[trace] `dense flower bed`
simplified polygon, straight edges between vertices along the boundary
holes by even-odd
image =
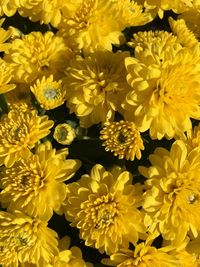
[[[0,11],[0,175],[0,267],[100,267],[106,266],[129,267],[200,267],[200,77],[200,0],[75,0],[9,0],[0,0]]]

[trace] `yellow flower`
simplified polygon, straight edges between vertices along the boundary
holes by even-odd
[[[122,52],[114,53],[107,51],[98,51],[84,58],[79,56],[72,60],[70,66],[66,71],[66,77],[64,80],[64,84],[66,88],[66,93],[67,105],[72,113],[73,111],[80,120],[81,127],[89,127],[100,122],[104,123],[106,121],[112,121],[116,110],[119,112],[122,99],[129,86],[126,82],[124,60],[129,54],[128,52]]]
[[[78,50],[83,49],[84,53],[93,52],[97,50],[107,50],[112,51],[112,44],[118,45],[122,42],[124,42],[124,37],[121,31],[124,29],[124,21],[121,25],[120,15],[121,17],[121,12],[114,1],[100,0],[81,0],[77,1],[70,1],[66,5],[63,15],[62,21],[58,28],[59,28],[58,34],[62,36],[67,39],[69,43],[73,46],[73,49]]]
[[[141,152],[144,148],[143,142],[139,132],[135,126],[136,125],[132,122],[124,121],[122,120],[118,122],[105,122],[103,130],[99,133],[101,134],[100,139],[104,141],[102,145],[105,146],[105,150],[108,151],[114,152],[114,156],[118,156],[120,160],[121,159],[125,158],[128,160],[134,160],[135,156],[136,156],[137,160],[141,158]]]
[[[34,109],[33,104],[32,106],[31,98],[30,87],[26,84],[16,84],[16,89],[9,92],[4,95],[9,109],[19,109],[24,112],[28,109]]]
[[[19,110],[12,110],[7,114],[6,114],[1,117],[0,128],[0,165],[5,164],[6,167],[11,167],[14,163],[22,158],[24,159],[28,158],[31,154],[30,149],[34,148],[35,144],[42,138],[46,137],[50,132],[50,128],[54,125],[53,121],[48,120],[48,116],[38,116],[36,110],[27,110],[24,112],[18,109]]]
[[[8,50],[10,46],[10,44],[8,43],[5,42],[10,38],[12,34],[12,30],[11,29],[7,30],[5,30],[2,28],[0,28],[0,52],[3,52]],[[0,19],[0,27],[1,27],[4,21],[4,19]],[[1,6],[0,8],[1,10]]]
[[[190,151],[195,148],[200,148],[200,123],[192,129],[188,131],[182,136],[181,135],[181,140],[183,140],[186,145],[188,150]]]
[[[199,149],[194,149],[188,153],[187,148],[183,141],[180,140],[173,143],[170,151],[163,148],[157,148],[149,158],[152,166],[148,168],[144,167],[140,167],[139,170],[147,179],[146,184],[146,191],[144,195],[144,202],[143,207],[146,213],[145,216],[145,225],[149,227],[149,231],[152,232],[156,231],[161,233],[165,240],[177,240],[180,244],[190,231],[195,238],[196,238],[200,229],[200,215],[198,211],[200,207],[200,176],[198,175],[200,166],[200,156]]]
[[[47,79],[44,75],[41,79],[37,79],[34,85],[30,87],[30,89],[33,93],[35,96],[41,107],[47,110],[53,109],[63,104],[65,100],[65,93],[62,87],[62,80],[56,81],[54,81],[53,75],[50,75]]]
[[[190,118],[200,119],[200,70],[199,66],[200,62],[200,51],[198,47],[190,48],[181,48],[178,44],[174,46],[169,46],[162,51],[162,48],[156,55],[152,52],[156,50],[147,49],[136,51],[136,58],[125,58],[125,64],[128,72],[127,79],[128,83],[132,86],[132,90],[128,93],[124,102],[122,105],[124,109],[124,118],[129,121],[134,121],[139,130],[143,132],[149,129],[151,138],[156,139],[160,139],[164,137],[170,139],[177,135],[179,136],[192,127]],[[155,49],[155,44],[152,45],[151,48]]]
[[[1,0],[0,5],[0,17],[4,15],[4,14],[9,17],[14,15],[16,13],[18,5],[18,1],[16,0]]]
[[[178,260],[175,255],[170,255],[170,253],[169,252],[173,249],[170,247],[165,247],[157,249],[157,248],[152,245],[151,244],[151,243],[149,239],[147,241],[136,245],[134,251],[133,251],[129,249],[121,249],[116,253],[111,255],[109,259],[103,259],[103,263],[111,266],[124,267],[136,267],[134,266],[143,267],[173,267],[182,266],[178,261]]]
[[[198,40],[195,36],[188,28],[186,25],[185,21],[182,19],[174,20],[174,19],[170,17],[169,19],[169,23],[172,30],[175,36],[176,35],[178,39],[178,40],[182,46],[187,47],[192,47],[198,44]]]
[[[29,83],[33,82],[37,78],[43,76],[48,76],[52,74],[59,76],[63,68],[65,68],[68,63],[69,59],[71,55],[71,51],[66,45],[62,38],[54,35],[53,32],[47,32],[43,34],[40,32],[32,32],[26,35],[22,35],[21,39],[17,38],[12,41],[11,46],[4,58],[7,62],[12,64],[14,71],[14,81],[21,83]]]
[[[59,24],[61,20],[63,8],[65,7],[65,1],[61,0],[33,0],[35,1],[29,0],[25,0],[27,1],[21,1],[21,5],[18,9],[19,14],[24,17],[29,17],[30,20],[35,21],[40,21],[41,24],[47,24],[51,23],[53,27],[57,27]]]
[[[195,35],[198,39],[200,36],[200,29],[199,25],[200,17],[200,2],[199,0],[195,0],[194,2],[193,0],[193,5],[179,16],[179,18],[183,18],[185,21],[187,26]]]
[[[141,204],[142,198],[142,186],[139,184],[131,185],[132,177],[130,173],[126,171],[122,171],[121,167],[115,167],[110,171],[106,171],[102,166],[97,164],[92,169],[90,175],[83,175],[79,181],[67,185],[67,197],[63,207],[66,219],[70,221],[72,226],[76,226],[80,231],[80,237],[84,240],[86,245],[97,248],[102,254],[104,251],[108,254],[115,252],[121,247],[128,247],[129,241],[135,244],[138,240],[140,235],[143,235],[145,230],[142,220],[142,216],[138,208]]]
[[[144,7],[151,12],[152,16],[154,17],[158,14],[159,17],[163,19],[164,11],[173,9],[172,10],[176,13],[180,13],[186,10],[190,7],[192,6],[192,4],[193,0],[172,0],[174,1],[168,0],[142,0],[143,4],[144,2]]]
[[[6,93],[7,92],[13,90],[16,86],[15,84],[11,83],[11,80],[13,76],[13,71],[10,65],[4,61],[4,60],[0,58],[0,70],[1,68],[0,77],[0,94]]]
[[[64,124],[58,124],[55,129],[54,132],[53,136],[55,140],[59,143],[63,145],[70,145],[76,136],[76,134],[75,130],[71,125],[67,123],[62,123]]]
[[[11,168],[3,168],[0,176],[1,186],[2,190],[0,194],[0,199],[3,204],[11,210],[21,210],[30,216],[39,218],[48,221],[52,216],[54,211],[58,211],[66,195],[66,186],[63,182],[71,178],[80,166],[80,161],[76,160],[65,159],[66,155],[68,155],[68,150],[56,152],[52,147],[51,143],[48,141],[43,144],[41,144],[37,147],[36,152],[27,159],[17,161]]]
[[[171,46],[173,46],[177,43],[178,43],[177,37],[173,35],[173,34],[166,31],[161,31],[155,30],[157,31],[146,31],[134,33],[133,36],[134,38],[129,42],[128,43],[129,46],[134,48],[137,47],[136,50],[137,51],[147,49],[149,48],[149,46],[155,46],[155,48],[153,47],[153,49],[155,49],[159,50],[157,52],[153,50],[154,54],[152,56],[156,57],[159,53],[159,51],[162,51],[166,49]],[[156,45],[158,46],[156,47],[155,44]]]
[[[118,19],[119,20],[121,25],[125,25],[122,27],[126,28],[127,27],[140,26],[145,24],[151,21],[152,19],[152,17],[147,12],[143,12],[143,6],[138,4],[136,1],[124,0],[112,0],[112,2],[116,4],[117,8],[120,13],[120,15]]]
[[[82,253],[79,247],[74,246],[70,248],[70,239],[68,236],[64,236],[59,242],[59,253],[56,257],[55,255],[53,262],[49,265],[47,267],[88,267],[92,267],[94,266],[90,263],[86,262],[82,259]]]
[[[14,214],[11,213],[0,211],[0,264],[4,267],[16,266],[17,267],[19,263],[27,262],[31,264],[37,264],[41,267],[46,267],[48,263],[52,260],[54,256],[58,254],[58,250],[57,245],[58,245],[56,232],[47,227],[47,222],[36,219],[31,218],[16,210]]]

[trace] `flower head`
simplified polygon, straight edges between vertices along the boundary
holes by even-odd
[[[36,152],[27,159],[18,161],[10,168],[4,168],[0,174],[0,178],[2,190],[0,194],[0,201],[10,209],[8,210],[21,210],[32,217],[36,217],[48,221],[53,214],[53,211],[58,211],[62,202],[65,198],[66,194],[66,186],[63,181],[67,180],[73,176],[73,175],[80,166],[80,162],[77,160],[64,159],[68,153],[68,150],[56,152],[52,147],[51,143],[48,141],[37,146]]]
[[[65,68],[68,61],[71,55],[71,51],[66,45],[62,38],[54,35],[53,32],[47,32],[43,34],[40,32],[32,32],[26,35],[22,35],[21,39],[17,38],[12,41],[11,46],[4,58],[7,62],[12,64],[14,71],[14,81],[21,83],[29,83],[33,82],[37,78],[44,76],[48,76],[52,74],[59,76],[59,72],[61,72],[63,68]]]
[[[13,71],[10,65],[7,63],[2,59],[0,59],[0,70],[1,68],[0,77],[0,94],[6,93],[7,92],[13,90],[16,86],[15,84],[11,83],[11,80],[13,76]]]
[[[151,244],[153,240],[150,241],[148,238],[146,241],[147,242],[143,242],[136,245],[134,251],[133,251],[129,249],[121,249],[116,253],[112,254],[109,259],[103,259],[103,263],[107,264],[111,266],[124,267],[131,267],[135,266],[142,267],[158,267],[162,266],[163,267],[174,267],[181,266],[178,260],[175,255],[170,255],[170,253],[169,253],[172,249],[170,246],[161,248],[158,249]]]
[[[63,145],[70,145],[76,136],[76,134],[75,130],[71,125],[67,123],[62,123],[64,124],[58,124],[55,129],[54,132],[53,136],[55,140],[59,143]]]
[[[172,30],[175,36],[176,35],[178,39],[179,43],[185,47],[192,47],[198,44],[198,40],[195,36],[193,32],[189,30],[184,20],[182,19],[174,20],[174,19],[170,17],[169,19],[169,23]]]
[[[106,122],[103,129],[101,133],[100,139],[104,140],[103,145],[104,147],[105,145],[105,150],[108,151],[114,152],[114,155],[119,157],[120,159],[125,158],[128,160],[134,160],[135,156],[136,156],[137,160],[141,158],[141,152],[144,148],[143,142],[139,132],[133,122],[123,121],[122,120],[118,122]]]
[[[178,16],[180,17],[178,18],[183,18],[186,23],[187,27],[194,33],[197,38],[199,38],[200,36],[200,30],[199,26],[200,16],[200,2],[199,0],[195,0],[194,2],[193,0],[193,5],[184,12]]]
[[[63,267],[61,266],[70,267],[93,267],[93,264],[89,263],[90,262],[85,262],[83,258],[82,257],[82,253],[80,249],[76,246],[74,246],[70,247],[70,239],[68,236],[64,236],[59,242],[59,253],[58,255],[54,257],[53,262],[47,267]]]
[[[190,6],[191,8],[193,0],[172,0],[174,1],[166,0],[142,0],[144,3],[144,8],[145,6],[148,12],[149,10],[154,18],[158,13],[158,17],[163,18],[164,14],[164,11],[173,9],[172,10],[176,13],[180,13],[186,11]]]
[[[71,61],[70,67],[66,71],[66,77],[64,81],[66,92],[67,106],[69,107],[70,111],[75,113],[80,120],[81,127],[89,127],[94,124],[107,121],[113,120],[114,115],[116,110],[121,110],[120,106],[122,98],[129,87],[126,81],[124,61],[125,57],[129,55],[129,53],[123,52],[114,53],[106,51],[97,51],[84,58],[79,56],[75,59]]]
[[[57,27],[61,21],[63,8],[65,7],[65,1],[59,0],[33,0],[35,1],[29,0],[25,0],[27,1],[21,1],[21,3],[19,6],[18,11],[21,16],[25,17],[29,17],[30,20],[35,21],[40,21],[41,24],[47,24],[51,23],[53,27]]]
[[[4,14],[9,17],[14,15],[16,13],[18,5],[18,1],[14,0],[1,0],[0,7],[0,17],[4,15]]]
[[[200,166],[200,155],[198,149],[194,149],[190,152],[187,151],[187,148],[183,141],[175,141],[169,151],[163,148],[157,148],[149,158],[152,166],[148,168],[144,167],[139,168],[140,172],[147,178],[146,185],[146,191],[144,195],[144,202],[143,207],[146,213],[145,216],[145,225],[149,226],[150,232],[156,231],[162,234],[163,238],[169,240],[177,240],[180,244],[191,230],[193,236],[197,237],[200,226],[200,215],[198,211],[200,207],[200,176],[197,174]]]
[[[124,41],[124,37],[121,31],[125,28],[122,20],[119,20],[121,13],[115,2],[116,1],[98,0],[81,0],[79,1],[71,1],[67,4],[66,4],[61,23],[59,25],[59,30],[58,34],[67,39],[74,49],[83,49],[84,53],[89,53],[93,52],[97,50],[107,50],[112,51],[112,44],[118,45]]]
[[[0,264],[6,267],[14,266],[18,266],[19,263],[27,262],[31,264],[39,264],[36,266],[46,267],[50,263],[54,256],[58,254],[57,244],[58,245],[56,232],[47,227],[47,222],[36,219],[31,218],[16,210],[15,213],[11,213],[0,211]]]
[[[0,124],[0,165],[5,164],[6,167],[10,167],[17,161],[22,158],[28,158],[31,154],[30,149],[32,149],[40,139],[46,137],[50,132],[50,128],[54,125],[53,121],[48,120],[48,116],[38,116],[36,110],[26,110],[23,112],[19,109],[15,110],[11,110],[9,113],[2,116]]]
[[[142,216],[138,208],[141,204],[142,198],[142,186],[138,184],[133,185],[131,184],[132,178],[130,173],[126,171],[122,171],[119,167],[114,167],[111,172],[107,171],[100,165],[95,165],[92,169],[90,175],[83,175],[79,181],[67,185],[67,197],[63,208],[65,213],[66,219],[72,222],[71,225],[80,229],[80,237],[85,240],[85,245],[97,248],[101,252],[105,252],[108,254],[115,252],[121,247],[128,247],[129,241],[134,243],[138,240],[140,235],[144,234],[145,230],[142,221]]]
[[[145,131],[149,129],[151,138],[162,139],[164,136],[170,139],[176,135],[181,136],[185,131],[190,130],[192,126],[190,118],[200,119],[200,71],[199,67],[200,61],[199,47],[189,48],[183,48],[179,45],[175,45],[175,49],[173,46],[158,50],[157,54],[152,53],[151,48],[137,51],[136,58],[126,58],[125,62],[128,74],[127,81],[133,88],[127,95],[123,104],[125,120],[134,121],[140,132]],[[150,47],[155,50],[155,43]]]
[[[62,87],[62,82],[61,80],[57,81],[54,81],[53,75],[50,75],[47,79],[44,75],[41,80],[39,79],[37,79],[34,85],[30,87],[31,90],[35,96],[41,107],[47,110],[53,109],[63,104],[65,100],[65,93]]]

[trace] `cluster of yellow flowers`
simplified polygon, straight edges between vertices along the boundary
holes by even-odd
[[[90,267],[105,266],[130,267],[200,267],[200,130],[200,15],[200,0],[57,0],[0,0],[0,210],[0,267]],[[71,227],[71,231],[60,234],[56,225],[52,223],[55,216]],[[91,247],[90,253],[98,253],[101,263],[91,256],[85,258],[84,251],[85,247]],[[74,228],[78,228],[80,249],[73,240],[70,248],[70,239],[73,235]],[[25,26],[18,26],[18,20],[23,20]],[[39,31],[34,30],[33,25],[37,25]],[[27,25],[32,25],[31,31]]]

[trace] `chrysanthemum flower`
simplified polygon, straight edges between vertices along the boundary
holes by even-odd
[[[66,45],[63,39],[60,37],[55,36],[53,32],[47,32],[43,34],[40,32],[32,32],[26,35],[23,35],[21,39],[17,38],[12,41],[11,46],[4,58],[8,63],[12,63],[14,71],[14,81],[21,83],[29,83],[33,82],[37,78],[43,76],[48,76],[52,74],[59,76],[59,72],[61,72],[63,68],[65,68],[71,55],[71,51]]]
[[[53,109],[63,104],[65,100],[65,93],[63,89],[62,82],[62,80],[55,81],[52,74],[47,79],[44,75],[41,79],[37,79],[34,85],[30,87],[30,89],[33,93],[35,96],[41,107],[47,110]]]
[[[71,125],[67,123],[62,123],[64,124],[58,124],[55,128],[53,136],[55,140],[59,143],[63,145],[70,145],[76,136],[76,134],[75,130]]]
[[[30,20],[35,21],[40,21],[41,24],[47,24],[51,23],[53,27],[57,27],[61,20],[62,14],[62,10],[65,6],[65,1],[61,0],[33,0],[35,1],[29,0],[25,0],[27,1],[21,1],[21,3],[18,9],[19,14],[24,17],[29,17]]]
[[[190,7],[192,6],[192,4],[193,0],[172,0],[174,1],[166,0],[142,0],[143,4],[144,2],[144,6],[147,10],[148,12],[149,10],[154,18],[158,13],[158,17],[163,18],[164,14],[164,11],[168,10],[172,10],[176,13],[180,13],[186,10]]]
[[[188,150],[190,151],[195,148],[200,148],[200,123],[192,129],[186,132],[187,133],[180,138],[184,141],[184,142],[186,145]]]
[[[125,77],[126,72],[124,64],[124,59],[130,54],[127,52],[122,52],[114,53],[107,51],[98,51],[84,58],[79,56],[72,60],[70,66],[66,71],[66,77],[64,81],[66,92],[67,106],[69,107],[70,111],[75,113],[80,120],[81,127],[89,127],[100,122],[104,123],[106,121],[112,121],[116,110],[120,111],[120,104],[125,93],[129,88]]]
[[[12,33],[11,29],[7,30],[4,30],[4,29],[0,27],[0,52],[2,52],[7,51],[10,45],[11,44],[5,42],[11,37]],[[4,21],[4,19],[0,19],[0,25],[1,27]]]
[[[152,56],[156,56],[155,57],[159,54],[154,50],[157,48],[158,52],[166,49],[171,46],[175,46],[176,43],[178,43],[177,37],[173,35],[173,34],[166,31],[161,31],[155,30],[157,31],[153,31],[149,30],[151,31],[146,31],[134,33],[133,36],[134,37],[131,41],[127,43],[129,46],[134,48],[137,47],[136,51],[147,49],[149,48],[149,46],[157,45],[157,47],[152,47],[154,49],[153,51],[155,52]]]
[[[140,26],[145,24],[151,21],[152,19],[152,18],[149,13],[145,12],[143,12],[143,6],[138,4],[136,1],[124,0],[113,0],[113,4],[115,2],[117,8],[120,13],[120,15],[118,19],[119,20],[121,25],[125,25],[122,27],[126,28],[127,27]]]
[[[0,58],[0,70],[1,68],[0,75],[0,94],[6,93],[7,92],[13,90],[16,86],[15,84],[11,82],[12,76],[13,78],[13,71],[10,65],[4,61],[4,60]]]
[[[128,83],[133,87],[127,95],[123,104],[125,120],[134,121],[139,130],[143,132],[149,129],[151,138],[156,139],[160,139],[164,137],[170,139],[177,135],[179,136],[192,127],[190,118],[200,119],[200,70],[199,66],[200,62],[200,51],[198,47],[190,48],[181,48],[178,44],[174,47],[169,45],[165,50],[157,50],[158,54],[153,54],[150,48],[142,50],[136,51],[136,58],[126,58],[125,62],[128,74],[127,79]],[[152,47],[155,48],[155,43]]]
[[[0,194],[0,201],[11,210],[21,210],[25,213],[33,217],[37,217],[47,221],[52,217],[54,211],[58,211],[62,202],[65,198],[66,194],[66,186],[63,181],[67,180],[73,176],[76,171],[80,166],[80,161],[76,160],[64,159],[68,153],[68,150],[56,152],[52,147],[51,143],[48,141],[43,144],[41,144],[37,147],[36,152],[27,159],[17,161],[11,168],[3,168],[0,177],[1,186],[2,190]]]
[[[8,17],[12,16],[16,13],[18,5],[18,2],[20,1],[14,0],[1,0],[0,5],[0,17],[4,15],[8,16]]]
[[[28,158],[31,154],[30,149],[32,149],[38,141],[46,136],[50,133],[50,129],[54,124],[52,120],[48,120],[48,116],[38,116],[36,110],[27,110],[25,113],[18,109],[19,110],[12,110],[7,114],[6,114],[1,117],[0,128],[0,165],[5,164],[6,167],[10,167],[17,161],[22,158],[24,159]]]
[[[200,163],[200,156],[199,149],[194,149],[188,153],[187,148],[183,141],[180,140],[173,143],[170,151],[163,148],[157,148],[152,155],[148,156],[152,165],[150,168],[140,167],[139,170],[147,179],[146,184],[146,191],[144,195],[144,202],[143,207],[146,213],[145,216],[145,225],[149,227],[150,232],[158,231],[167,240],[177,240],[180,244],[190,231],[194,237],[197,237],[200,226],[200,214],[198,211],[200,208],[200,177],[199,173]]]
[[[200,36],[200,29],[199,25],[200,17],[200,2],[199,0],[195,0],[194,2],[193,0],[193,5],[179,16],[179,18],[183,18],[185,21],[187,26],[195,35],[195,36],[199,38]]]
[[[26,84],[16,84],[16,86],[15,90],[9,91],[8,93],[4,94],[9,110],[14,109],[12,110],[18,109],[23,112],[24,112],[28,109],[34,109],[33,104],[32,106],[31,98],[30,87]]]
[[[130,172],[122,171],[120,167],[114,167],[111,172],[105,170],[102,166],[97,164],[92,169],[90,175],[83,175],[79,181],[67,185],[67,197],[63,207],[66,219],[70,221],[72,226],[76,226],[80,231],[80,238],[82,238],[87,246],[91,246],[97,248],[102,254],[104,251],[108,254],[115,252],[121,247],[128,247],[129,241],[135,243],[136,243],[140,235],[144,234],[145,229],[142,220],[141,212],[137,208],[141,205],[142,197],[142,186],[139,184],[131,185],[132,179]]]
[[[98,49],[112,51],[112,44],[117,45],[124,41],[124,37],[121,31],[124,29],[124,21],[122,25],[120,19],[121,13],[116,4],[115,1],[99,0],[80,0],[78,1],[69,1],[64,10],[61,24],[59,26],[59,34],[68,40],[75,50],[83,49],[84,53],[93,52]]]
[[[178,40],[182,46],[187,47],[192,47],[198,44],[198,40],[195,36],[192,31],[190,31],[186,25],[185,21],[182,19],[174,20],[174,19],[170,17],[169,19],[169,23],[174,35],[176,35],[178,39]]]
[[[80,249],[76,246],[70,247],[70,239],[68,236],[64,236],[59,242],[59,253],[58,255],[54,257],[53,262],[46,267],[63,267],[61,266],[68,267],[93,267],[93,264],[84,261],[82,257],[82,253]]]
[[[100,139],[104,141],[102,145],[105,146],[105,150],[108,151],[114,152],[114,156],[118,156],[120,160],[121,159],[125,158],[128,160],[134,160],[135,158],[140,159],[141,157],[141,152],[144,148],[143,141],[140,135],[140,133],[133,122],[131,122],[120,120],[122,121],[116,122],[105,122],[103,130],[99,133],[101,134]]]
[[[52,260],[54,256],[58,254],[58,250],[57,245],[58,245],[57,236],[56,232],[47,227],[47,222],[36,219],[31,218],[18,211],[12,214],[7,212],[0,211],[0,263],[3,267],[18,266],[19,263],[27,262],[31,264],[36,264],[41,267],[46,267]]]
[[[157,248],[150,244],[153,242],[149,240],[146,241],[136,245],[134,251],[129,249],[121,249],[116,253],[111,255],[109,259],[103,259],[103,263],[110,266],[125,267],[136,267],[134,266],[143,267],[173,267],[182,266],[178,260],[175,255],[170,255],[170,253],[169,253],[172,249],[170,246],[157,249]]]

